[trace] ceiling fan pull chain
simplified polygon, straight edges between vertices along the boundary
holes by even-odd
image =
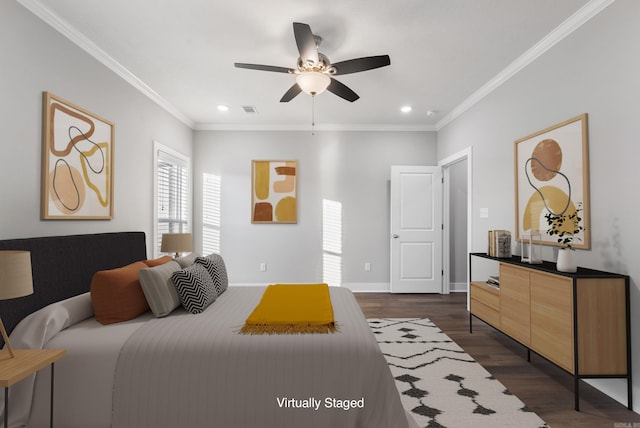
[[[315,135],[315,94],[312,94],[312,136]]]

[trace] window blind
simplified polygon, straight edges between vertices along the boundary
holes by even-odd
[[[189,193],[189,159],[179,154],[170,152],[163,148],[156,148],[156,212],[155,249],[156,255],[160,255],[160,247],[163,233],[183,233],[190,232],[189,215],[190,198]]]

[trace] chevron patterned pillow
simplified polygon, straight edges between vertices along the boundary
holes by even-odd
[[[209,273],[212,279],[218,296],[222,294],[228,288],[228,278],[225,264],[221,255],[213,253],[205,257],[200,257],[196,258],[196,263],[204,266]]]
[[[217,295],[212,278],[205,267],[200,264],[194,264],[186,268],[172,273],[172,280],[180,297],[180,301],[185,309],[194,314],[200,313],[216,300]]]

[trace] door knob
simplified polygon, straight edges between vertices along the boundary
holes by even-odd
[[[396,239],[399,237],[397,234],[393,234],[392,236],[395,240]]]

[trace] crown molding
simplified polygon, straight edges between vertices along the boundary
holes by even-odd
[[[418,131],[438,131],[461,115],[562,40],[614,2],[616,0],[591,0],[498,74],[452,110],[434,125],[410,125],[406,126],[378,124],[373,125],[353,124],[334,124],[316,125],[314,129],[318,131],[375,131],[379,132]],[[313,131],[309,125],[243,125],[196,123],[184,114],[121,64],[81,33],[43,5],[37,0],[16,0],[23,6],[70,40],[187,126],[194,130],[227,131]]]
[[[183,123],[193,129],[194,125],[193,121],[165,99],[121,64],[81,33],[57,15],[36,0],[17,0],[20,4],[52,27],[120,77]]]
[[[447,114],[436,125],[436,129],[439,130],[454,120],[523,69],[557,44],[607,7],[612,4],[615,0],[591,0],[562,23],[493,78]]]
[[[230,124],[196,123],[193,129],[197,131],[306,131],[310,132],[319,131],[357,131],[364,132],[368,131],[381,132],[435,132],[437,128],[433,125],[408,125],[376,124],[372,125],[364,124],[317,124],[313,127],[309,124],[304,125],[296,124],[252,125]]]

